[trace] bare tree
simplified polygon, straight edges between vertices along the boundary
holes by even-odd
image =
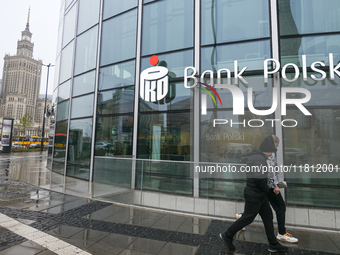
[[[33,121],[33,117],[31,116],[26,112],[25,113],[22,118],[19,118],[19,122],[16,122],[17,127],[20,132],[23,132],[24,137],[26,134],[26,129],[29,127],[31,127]]]

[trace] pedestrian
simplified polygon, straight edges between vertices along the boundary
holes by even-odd
[[[268,180],[267,185],[268,183],[269,191],[267,197],[271,205],[275,211],[277,220],[278,228],[278,233],[276,237],[280,241],[291,243],[297,243],[299,240],[286,231],[285,224],[286,206],[281,194],[280,190],[280,186],[285,188],[286,184],[283,182],[279,182],[279,171],[273,171],[273,167],[277,166],[277,162],[276,153],[272,153],[273,154],[267,158],[267,163],[269,167],[268,174]],[[279,145],[280,140],[276,135],[272,135],[272,139],[275,147],[277,149]],[[243,214],[239,213],[241,214],[236,214],[237,220]],[[261,146],[260,149],[261,151]]]
[[[220,237],[224,242],[227,247],[227,252],[235,252],[236,248],[233,244],[233,239],[235,234],[244,227],[251,223],[259,213],[264,225],[267,238],[269,245],[269,252],[286,252],[288,248],[280,244],[276,238],[274,232],[273,219],[273,215],[268,201],[267,194],[269,190],[267,183],[267,172],[265,175],[263,167],[267,167],[267,158],[272,155],[272,153],[276,151],[273,141],[272,136],[267,136],[260,145],[260,149],[254,149],[251,153],[247,161],[246,174],[247,179],[244,191],[244,196],[245,202],[244,211],[241,217],[232,224],[225,233],[220,233]]]

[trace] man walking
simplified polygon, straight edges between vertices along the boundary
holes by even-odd
[[[278,228],[278,233],[276,237],[279,241],[282,241],[292,243],[297,243],[299,240],[286,231],[285,224],[285,220],[286,206],[281,194],[280,190],[279,177],[279,172],[272,171],[268,171],[268,180],[267,185],[268,183],[269,191],[267,197],[271,205],[276,213]],[[268,157],[267,161],[268,167],[273,167],[277,166],[276,153],[272,153],[272,155]],[[272,135],[272,139],[275,147],[277,149],[279,145],[279,139],[276,135]],[[240,218],[242,214],[236,214],[236,219]],[[261,146],[260,149],[261,151]]]
[[[277,240],[274,233],[273,216],[267,197],[269,190],[267,183],[267,174],[262,174],[263,166],[267,167],[266,159],[276,151],[276,149],[274,145],[272,136],[267,136],[260,145],[260,149],[254,149],[251,154],[247,162],[247,167],[246,178],[247,176],[246,186],[244,190],[245,206],[243,215],[229,227],[226,232],[220,234],[221,239],[223,240],[227,247],[228,252],[235,252],[236,248],[233,244],[233,239],[235,234],[244,227],[252,223],[258,213],[262,219],[269,244],[269,252],[286,252],[288,248],[280,244]]]

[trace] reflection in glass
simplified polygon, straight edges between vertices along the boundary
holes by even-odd
[[[264,83],[263,75],[257,76],[246,76],[242,75],[243,78],[248,84],[242,82],[240,79],[238,87],[243,93],[243,101],[242,105],[248,108],[248,88],[251,88],[252,92],[252,104],[256,110],[266,110],[271,108],[273,99],[273,90],[272,91],[273,81],[270,77],[268,80],[268,83]],[[222,106],[218,98],[210,89],[208,89],[212,94],[215,100],[204,91],[200,90],[201,96],[205,94],[207,102],[207,109],[220,108],[232,108],[234,102],[233,97],[231,91],[227,88],[215,88],[216,91],[221,98]],[[217,84],[228,84],[228,78],[221,78],[221,81],[214,77],[213,81],[214,85]],[[204,79],[205,83],[210,84],[210,77]],[[234,85],[234,78],[232,78],[230,83]],[[238,97],[238,103],[242,99]],[[278,96],[276,93],[274,96]],[[260,108],[264,107],[264,109]]]
[[[96,67],[97,45],[98,30],[98,26],[96,26],[83,34],[77,37],[75,60],[75,68],[74,75],[87,71]]]
[[[184,69],[189,66],[193,66],[193,50],[188,50],[184,51],[166,54],[158,54],[159,62],[158,66],[163,66],[167,68],[168,68],[169,72],[168,74],[169,78],[184,77]],[[141,59],[141,70],[144,70],[150,67],[151,67],[150,62],[150,57],[145,57]]]
[[[76,17],[77,6],[75,4],[65,16],[64,20],[64,24],[63,29],[64,27],[63,36],[63,40],[62,47],[66,46],[74,37],[75,35]]]
[[[307,89],[311,94],[311,99],[307,102],[302,105],[309,106],[329,106],[340,105],[340,99],[339,95],[340,89],[340,77],[335,75],[335,79],[331,80],[327,78],[321,81],[316,81],[311,78],[311,75],[313,75],[320,79],[321,75],[317,73],[307,72],[307,81],[303,81],[302,75],[294,82],[287,82],[282,79],[282,87],[295,87]],[[291,99],[300,99],[305,97],[305,93],[287,93],[286,98]],[[288,73],[287,76],[288,79],[293,79],[296,74]]]
[[[98,115],[102,115],[120,113],[124,113],[133,112],[134,100],[134,87],[127,87],[129,88],[117,89],[98,93],[97,112]]]
[[[298,166],[302,165],[302,174],[294,173],[285,174],[290,187],[287,191],[287,203],[295,205],[311,205],[315,206],[340,207],[340,203],[339,188],[340,180],[335,172],[317,172],[317,165],[339,165],[340,151],[338,147],[340,140],[340,109],[332,107],[323,109],[308,109],[312,115],[307,117],[299,110],[288,110],[286,118],[297,119],[298,125],[294,128],[283,128],[284,146],[284,165],[294,165]],[[305,171],[304,167],[306,163],[310,166],[315,165],[315,171]]]
[[[63,102],[58,104],[57,107],[57,116],[56,121],[64,120],[68,119],[69,113],[69,100]]]
[[[144,6],[143,13],[142,32],[142,55],[146,55],[155,53],[159,53],[167,51],[193,47],[193,30],[194,32],[193,19],[194,7],[193,0],[173,0],[169,1],[159,1]]]
[[[206,115],[201,115],[201,130],[200,149],[201,153],[200,162],[206,162],[241,163],[246,163],[250,153],[254,148],[258,148],[265,137],[274,133],[274,127],[272,127],[272,121],[266,121],[266,119],[274,119],[274,116],[257,116],[246,110],[244,115],[233,115],[232,110],[215,111],[208,111]],[[213,126],[214,119],[224,119],[229,122],[226,124]],[[250,125],[259,127],[249,127],[248,123],[251,119]]]
[[[100,1],[87,0],[87,1],[81,0],[83,1],[79,1],[79,8],[78,21],[77,34],[79,34],[84,31],[88,28],[98,23],[99,17],[99,15]]]
[[[67,134],[68,121],[64,121],[62,122],[57,122],[55,126],[54,148],[53,153],[53,162],[52,171],[59,172],[57,173],[63,174],[64,172],[64,166],[66,155]]]
[[[60,69],[60,65],[61,53],[59,52],[57,52],[56,65],[55,63],[54,71],[54,75],[53,90],[55,90],[59,84],[58,81],[59,83],[59,78],[60,72],[59,74]]]
[[[209,198],[220,198],[227,199],[240,200],[240,201],[244,199],[243,192],[246,185],[245,180],[235,179],[233,178],[232,174],[228,174],[228,179],[224,180],[223,179],[219,180],[209,179],[200,178],[200,197]]]
[[[94,92],[95,80],[95,71],[92,71],[76,77],[73,80],[73,89],[72,94],[73,92],[73,97],[76,96],[92,92]]]
[[[67,81],[59,86],[58,91],[58,102],[60,102],[70,98],[70,91],[71,79]]]
[[[73,98],[72,101],[71,118],[76,118],[80,117],[91,116],[93,115],[94,99],[94,96],[95,95],[91,94],[89,95],[88,95],[76,98]]]
[[[94,166],[93,181],[95,186],[97,182],[98,183],[104,183],[109,185],[120,186],[128,188],[131,188],[131,173],[132,165],[133,161],[122,159],[109,158],[107,157],[103,158],[95,157],[94,162]]]
[[[137,23],[137,11],[136,9],[123,14],[103,22],[102,35],[102,39],[100,63],[101,66],[129,59],[134,58],[136,54],[136,45]],[[119,40],[116,39],[119,38]]]
[[[106,19],[110,17],[118,14],[137,6],[138,2],[138,0],[123,0],[125,1],[117,0],[104,0],[103,17],[103,19]]]
[[[98,117],[96,124],[96,131],[95,152],[95,156],[125,156],[132,155],[132,146],[133,124],[133,115],[121,115],[123,116],[103,117]]]
[[[148,102],[140,98],[139,103],[140,112],[159,111],[175,110],[192,109],[193,105],[193,101],[192,90],[185,88],[183,82],[176,83],[169,83],[169,90],[167,96],[162,100],[154,102]]]
[[[318,1],[313,1],[312,4],[310,0],[290,0],[288,1],[278,1],[279,27],[281,35],[292,35],[314,33],[324,33],[329,32],[340,31],[339,15],[340,9],[340,3],[338,0]]]
[[[71,78],[73,67],[72,69],[73,61],[74,45],[74,41],[62,50],[61,56],[60,67],[60,71],[59,76],[60,74],[59,83],[62,83],[68,79]]]
[[[135,79],[135,61],[130,61],[128,62],[122,63],[102,68],[100,68],[99,75],[99,90],[103,90],[113,88],[122,87],[130,85],[134,85]]]
[[[267,0],[254,0],[232,1],[202,0],[202,4],[201,39],[202,45],[228,42],[235,41],[269,37],[270,35],[269,8]],[[239,17],[248,17],[243,19]]]
[[[333,62],[336,66],[340,61],[340,47],[339,45],[340,35],[329,35],[325,36],[313,36],[294,38],[280,39],[281,48],[280,46],[281,60],[281,67],[288,63],[295,63],[298,67],[302,67],[301,55],[306,55],[307,67],[310,67],[312,63],[317,61],[325,63],[327,67],[329,64],[329,57],[328,53],[333,53]]]
[[[163,160],[186,161],[191,160],[191,131],[190,126],[191,112],[183,112],[181,113],[169,113],[147,114],[140,114],[139,121],[138,154],[138,158]]]
[[[89,179],[89,171],[91,155],[92,130],[92,118],[87,118],[89,119],[71,120],[70,124],[69,137],[68,151],[67,164],[67,176],[69,176],[87,180]]]
[[[136,189],[156,191],[160,192],[176,194],[191,195],[193,194],[193,180],[190,176],[191,168],[191,164],[187,162],[173,162],[161,161],[163,162],[156,161],[138,160],[136,163]]]
[[[56,88],[53,92],[52,100],[51,104],[54,105],[56,105],[58,101],[58,95],[59,91],[58,93],[59,87],[57,90]]]
[[[225,68],[229,69],[232,73],[234,70],[234,61],[237,60],[238,61],[239,71],[241,71],[244,67],[248,67],[246,71],[253,70],[263,70],[263,61],[271,56],[270,45],[270,40],[263,40],[265,41],[260,41],[223,45],[215,47],[206,47],[202,48],[201,53],[201,70],[212,70],[215,74],[218,69]]]
[[[294,128],[283,128],[284,133],[285,153],[284,157],[285,159],[285,164],[293,164],[297,165],[304,164],[332,164],[336,165],[340,156],[340,152],[337,148],[340,141],[340,130],[338,127],[340,123],[340,109],[331,108],[327,109],[307,109],[313,115],[309,116],[305,116],[300,110],[287,110],[287,116],[284,118],[291,119],[297,119],[298,125]]]

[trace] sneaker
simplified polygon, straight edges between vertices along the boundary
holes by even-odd
[[[241,219],[242,213],[239,213],[235,215],[236,219],[238,220],[240,217]]]
[[[221,239],[222,239],[224,243],[227,247],[227,251],[229,252],[233,252],[237,250],[236,249],[232,242],[233,242],[233,240],[226,237],[225,234],[226,233],[220,233],[219,235]]]
[[[238,220],[240,217],[241,219],[242,213],[239,213],[235,215],[236,219]],[[245,231],[245,227],[243,227],[242,230]]]
[[[284,246],[279,243],[278,243],[274,245],[269,245],[268,251],[273,253],[278,252],[286,252],[288,251],[288,247]]]
[[[298,239],[294,237],[290,234],[287,232],[285,235],[277,234],[277,240],[286,242],[291,243],[297,243],[298,241]]]

